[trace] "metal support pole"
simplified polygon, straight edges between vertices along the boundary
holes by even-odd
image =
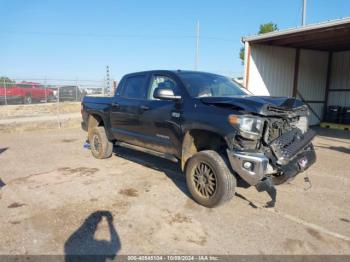
[[[325,120],[328,106],[329,91],[331,82],[332,70],[333,52],[329,52],[328,57],[327,74],[326,83],[326,87],[324,97],[324,105],[323,120]]]
[[[295,55],[294,68],[294,73],[293,86],[292,95],[295,99],[297,97],[298,91],[298,83],[299,73],[300,55],[300,48],[297,48],[296,51]]]
[[[76,101],[78,101],[78,79],[76,78],[75,84],[76,88],[75,87],[76,91],[75,89],[76,93]]]
[[[46,76],[44,80],[45,92],[45,103],[49,102],[48,101],[47,96],[47,89],[46,80]]]
[[[58,93],[57,91],[57,104],[56,102],[57,106],[57,116],[58,128],[61,128],[60,114],[59,103],[60,102],[59,99],[60,95],[59,92],[60,94],[59,88],[60,88],[58,85],[57,89]]]
[[[7,105],[7,92],[6,83],[5,79],[3,79],[4,89],[4,93],[5,105]]]

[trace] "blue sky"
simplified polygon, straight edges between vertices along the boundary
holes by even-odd
[[[199,70],[238,75],[243,71],[238,55],[241,44],[241,36],[255,34],[260,24],[272,21],[281,29],[300,26],[302,0],[172,0],[74,0],[0,0],[1,21],[0,26],[0,74],[16,78],[104,79],[105,75],[105,66],[109,64],[112,77],[118,79],[124,74],[129,72],[152,69],[193,69],[195,52],[195,25],[197,18],[200,22],[201,32]],[[308,0],[307,23],[313,23],[350,16],[350,0]]]

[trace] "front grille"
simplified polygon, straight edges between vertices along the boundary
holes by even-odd
[[[309,130],[303,135],[299,129],[294,129],[282,135],[278,138],[273,141],[270,146],[272,151],[281,164],[287,161],[287,162],[291,159],[301,150],[310,143],[316,134],[313,130]]]
[[[303,106],[296,108],[286,108],[274,106],[268,106],[267,109],[269,112],[275,115],[277,115],[284,116],[282,115],[290,116],[294,116],[303,114],[307,114],[308,109],[306,108],[308,107]]]

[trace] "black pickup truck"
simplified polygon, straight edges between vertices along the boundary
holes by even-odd
[[[276,192],[274,185],[279,185],[291,179],[312,165],[316,159],[315,151],[311,142],[316,133],[308,128],[308,109],[300,100],[292,98],[253,96],[226,77],[209,73],[179,70],[175,71],[160,70],[128,74],[122,78],[113,97],[84,97],[82,104],[82,128],[87,131],[93,157],[101,159],[110,157],[113,152],[113,145],[117,143],[132,145],[150,152],[156,152],[176,159],[185,173],[188,190],[197,202],[208,207],[213,207],[230,199],[234,195],[237,179],[251,186],[255,186],[259,191]]]

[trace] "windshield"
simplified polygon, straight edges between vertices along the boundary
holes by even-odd
[[[205,73],[179,73],[180,76],[184,83],[187,90],[191,96],[196,98],[203,97],[218,97],[241,96],[249,94],[241,88],[228,78],[223,76],[213,74]]]

